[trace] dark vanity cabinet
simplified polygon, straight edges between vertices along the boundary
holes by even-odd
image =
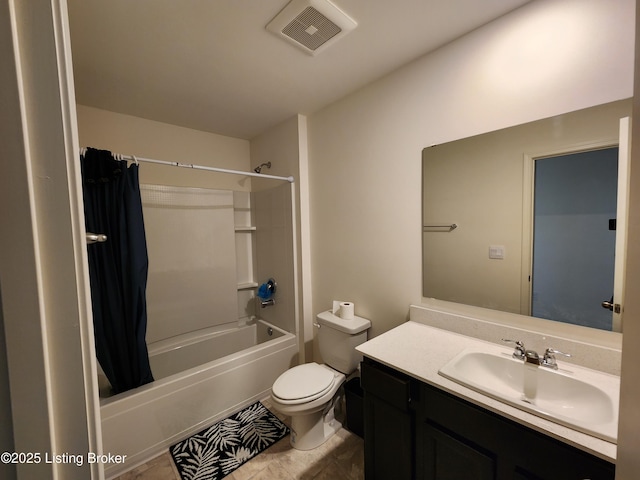
[[[408,376],[384,366],[364,359],[361,372],[361,384],[364,391],[364,405],[365,478],[369,480],[376,479],[410,480],[414,478],[415,436],[416,415],[411,402],[418,393],[418,384]]]
[[[364,391],[365,451],[365,480],[389,479],[453,480],[613,480],[615,476],[614,465],[484,409],[369,359],[365,358],[362,365],[362,384]]]

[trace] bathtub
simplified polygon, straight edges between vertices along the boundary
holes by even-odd
[[[206,334],[196,338],[186,338],[149,346],[149,355],[155,382],[112,397],[101,399],[101,417],[103,448],[104,454],[126,455],[126,462],[105,465],[106,478],[112,478],[147,461],[175,443],[205,428],[211,424],[268,395],[275,379],[283,372],[297,363],[298,348],[296,336],[258,319],[253,324]]]

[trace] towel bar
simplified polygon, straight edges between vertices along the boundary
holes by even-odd
[[[455,223],[451,223],[453,224],[447,224],[427,225],[423,225],[423,232],[427,231],[431,231],[427,229],[435,228],[439,228],[441,229],[444,228],[449,230],[447,231],[451,231],[457,228],[459,226]]]

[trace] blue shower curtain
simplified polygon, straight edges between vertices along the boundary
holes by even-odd
[[[107,234],[107,242],[88,245],[88,254],[96,349],[98,361],[110,382],[114,393],[119,393],[153,381],[145,338],[147,325],[146,290],[148,260],[139,185],[139,172],[137,164],[127,167],[127,162],[114,159],[111,152],[89,148],[81,159],[86,230],[91,233]]]

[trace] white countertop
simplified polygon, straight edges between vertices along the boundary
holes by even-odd
[[[617,445],[577,431],[521,410],[472,390],[448,379],[438,374],[438,370],[464,349],[485,345],[489,342],[418,323],[409,321],[358,346],[357,350],[367,357],[405,373],[417,379],[519,423],[615,464]],[[505,352],[511,352],[511,348],[505,346]]]

